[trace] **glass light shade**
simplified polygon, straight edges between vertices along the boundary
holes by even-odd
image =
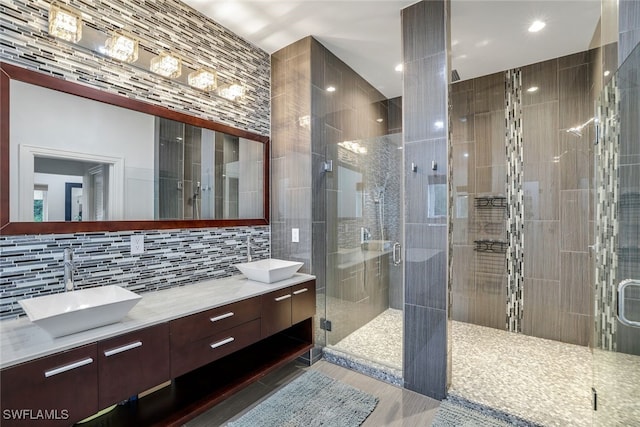
[[[236,83],[232,83],[221,87],[218,91],[218,93],[220,96],[233,101],[239,98],[244,97],[245,93],[245,88],[241,85]]]
[[[56,4],[51,4],[49,11],[49,34],[55,37],[74,43],[78,42],[82,36],[82,20],[80,14],[62,8]]]
[[[105,44],[104,53],[108,56],[121,61],[128,62],[135,62],[138,58],[138,41],[135,39],[121,33],[114,33],[111,37],[106,40]]]
[[[217,86],[217,76],[215,71],[204,68],[201,68],[188,74],[188,84],[191,86],[204,91],[208,91],[215,90]]]
[[[168,53],[162,53],[157,56],[151,59],[150,70],[155,73],[163,76],[169,78],[176,78],[181,75],[181,71],[182,63],[181,59]]]

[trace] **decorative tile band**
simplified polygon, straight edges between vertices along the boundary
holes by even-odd
[[[167,49],[180,56],[185,66],[195,69],[202,65],[215,68],[222,81],[240,81],[247,89],[247,96],[243,101],[232,102],[189,87],[86,50],[54,38],[48,34],[48,16],[49,2],[30,0],[15,0],[0,4],[0,13],[3,18],[0,24],[0,54],[3,61],[123,96],[166,107],[263,135],[270,134],[270,56],[178,0],[158,2],[134,2],[122,0],[90,1],[73,1],[73,7],[81,12],[85,25],[103,33],[122,28],[145,40],[153,40],[156,46],[140,46],[146,49]]]
[[[79,289],[106,285],[117,284],[137,293],[142,293],[189,284],[205,280],[232,276],[239,273],[232,264],[247,261],[247,237],[252,237],[252,254],[255,259],[268,258],[270,254],[270,226],[149,231],[141,232],[121,232],[4,236],[0,237],[0,319],[16,317],[24,313],[17,301],[26,298],[56,293],[63,291],[63,250],[68,247],[72,248],[77,269],[74,276],[75,286]],[[130,237],[135,234],[144,234],[144,254],[130,255]]]
[[[509,245],[507,251],[507,273],[506,330],[514,332],[522,332],[523,301],[524,223],[524,215],[523,138],[522,115],[522,81],[520,68],[506,71],[506,105],[505,109],[506,129],[507,183],[507,239]]]
[[[619,191],[618,182],[620,134],[618,118],[620,113],[620,99],[617,87],[617,79],[615,75],[604,88],[601,98],[597,101],[598,139],[596,149],[597,160],[596,165],[596,214],[595,247],[596,258],[595,265],[595,329],[594,346],[607,350],[616,351],[616,333],[617,323],[616,310],[617,304],[618,244],[618,213]]]

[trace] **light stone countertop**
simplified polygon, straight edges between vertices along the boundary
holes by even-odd
[[[15,365],[76,347],[113,337],[189,315],[281,289],[314,279],[312,275],[296,273],[292,278],[270,284],[247,280],[244,275],[238,275],[227,278],[203,281],[198,283],[152,292],[140,294],[142,298],[120,322],[57,338],[53,338],[41,328],[30,322],[26,316],[15,319],[0,321],[0,369]]]

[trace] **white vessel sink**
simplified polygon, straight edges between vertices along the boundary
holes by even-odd
[[[139,301],[142,297],[119,286],[110,285],[105,286],[56,294],[21,300],[19,302],[31,321],[48,332],[53,337],[58,337],[114,323],[120,321]]]
[[[236,264],[235,265],[248,279],[265,283],[272,283],[287,279],[291,277],[300,269],[303,264],[302,262],[296,262],[270,258],[252,262]]]

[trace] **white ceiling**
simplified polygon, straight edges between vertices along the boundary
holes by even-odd
[[[408,0],[182,0],[187,4],[270,54],[310,34],[390,99],[403,93],[401,75],[393,70],[402,61],[400,10],[417,1]],[[582,51],[588,49],[600,15],[600,0],[501,0],[496,1],[478,0],[452,0],[451,9],[452,68],[457,70],[463,80]],[[548,25],[538,33],[528,33],[527,28],[534,19],[544,19]]]

